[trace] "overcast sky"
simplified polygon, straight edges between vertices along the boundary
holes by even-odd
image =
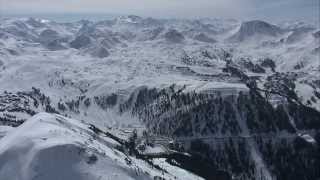
[[[275,19],[279,20],[282,19],[287,20],[294,19],[319,21],[320,0],[0,0],[0,10],[2,15],[9,14],[33,14],[56,13],[60,14],[69,13],[76,13],[115,14],[134,14],[143,16],[147,16],[169,18],[178,18],[219,17],[230,18],[249,19],[253,19],[257,18],[270,20]]]

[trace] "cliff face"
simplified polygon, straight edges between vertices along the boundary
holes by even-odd
[[[282,30],[278,27],[274,25],[272,25],[266,22],[257,20],[253,20],[255,21],[250,21],[242,23],[238,32],[231,37],[230,37],[229,41],[230,40],[238,42],[244,41],[254,36],[258,37],[265,36],[271,37],[275,37],[281,34],[282,32]]]

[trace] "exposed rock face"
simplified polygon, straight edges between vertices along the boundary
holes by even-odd
[[[89,37],[85,35],[79,35],[81,36],[77,36],[70,44],[71,47],[76,49],[80,49],[85,47],[89,45],[91,42],[91,41],[90,37]]]
[[[265,69],[259,65],[257,64],[252,63],[250,60],[242,59],[241,59],[239,63],[242,67],[252,72],[257,73],[265,73]]]
[[[47,29],[41,32],[39,37],[41,38],[39,39],[48,40],[46,39],[51,40],[58,38],[59,36],[58,32],[55,31],[50,29]]]
[[[64,40],[64,38],[60,37],[59,33],[51,29],[45,29],[40,33],[39,38],[40,43],[41,43],[48,49],[52,51],[61,50],[66,49],[66,47],[65,47],[61,44]]]
[[[144,30],[143,33],[144,34],[143,37],[142,37],[138,39],[144,41],[148,41],[155,40],[164,30],[164,28],[162,27],[155,27],[157,28],[148,29]]]
[[[318,32],[313,33],[314,38],[315,38],[319,39],[320,37],[320,31],[316,31]]]
[[[61,44],[61,40],[57,39],[56,39],[52,41],[47,43],[46,46],[48,49],[53,51],[66,49],[66,47],[65,47]]]
[[[275,71],[276,66],[275,62],[271,59],[270,58],[266,58],[262,60],[261,65],[262,67],[271,68],[272,71]]]
[[[218,42],[216,40],[207,36],[206,34],[201,33],[197,35],[193,38],[199,41],[209,43],[213,43]]]
[[[108,50],[102,47],[98,47],[100,48],[95,48],[91,54],[92,56],[100,58],[108,57],[110,54]]]
[[[313,49],[312,53],[315,54],[320,54],[320,46],[318,47],[314,49]]]
[[[181,33],[174,29],[173,29],[171,30],[170,30],[164,34],[165,39],[169,42],[174,43],[182,43],[185,39],[183,35]]]
[[[6,49],[7,52],[11,55],[18,56],[19,54],[19,52],[15,50],[11,49]]]
[[[239,31],[234,35],[230,38],[230,40],[235,41],[244,41],[250,38],[251,37],[258,35],[275,37],[276,36],[281,34],[282,32],[282,30],[278,27],[274,25],[269,24],[263,21],[260,21],[256,20],[254,21],[250,21],[242,23],[242,24]]]

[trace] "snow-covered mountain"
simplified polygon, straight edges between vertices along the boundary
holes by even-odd
[[[214,177],[240,179],[316,179],[320,177],[318,169],[320,162],[317,157],[320,131],[320,60],[319,29],[307,23],[288,22],[276,25],[258,20],[243,22],[231,19],[203,19],[191,20],[146,18],[135,16],[123,16],[110,20],[94,22],[84,20],[71,23],[59,23],[52,21],[32,18],[18,19],[13,18],[1,19],[0,26],[0,139],[0,175],[13,176],[11,169],[19,169],[21,173],[15,173],[15,179],[20,179],[26,172],[26,179],[39,178],[61,170],[41,164],[57,153],[71,157],[67,163],[60,155],[54,165],[66,163],[76,164],[77,168],[60,175],[66,177],[88,179],[84,176],[99,179],[99,174],[107,174],[112,172],[102,170],[112,167],[118,179],[146,179],[155,177],[159,178],[174,179],[174,171],[181,172],[185,179]],[[138,130],[137,144],[146,141],[154,146],[144,147],[145,152],[162,149],[165,153],[175,151],[174,161],[179,161],[181,165],[171,166],[172,155],[166,162],[161,157],[153,162],[169,168],[162,171],[150,169],[149,163],[124,150],[119,151],[102,137],[88,144],[86,140],[95,137],[87,127],[96,127],[111,133],[113,138],[117,139]],[[93,153],[98,160],[94,165],[86,163]],[[189,163],[208,163],[202,168],[194,168]],[[132,159],[134,166],[122,162],[125,156]],[[133,176],[133,166],[139,171],[139,176]],[[190,159],[180,155],[186,152],[191,154]],[[72,152],[85,148],[85,151],[77,154]],[[214,175],[208,173],[207,169],[214,169]],[[117,157],[108,153],[110,151],[118,153]],[[200,162],[194,160],[199,158],[207,159]],[[17,146],[21,142],[26,142],[24,146]],[[37,114],[45,111],[52,114]],[[23,152],[28,155],[15,156]],[[27,159],[24,164],[16,164]],[[125,145],[121,149],[129,149]]]
[[[151,179],[202,179],[202,178],[169,163],[163,158],[155,158],[150,161],[152,153],[135,157],[126,155],[124,151],[122,142],[107,135],[93,130],[93,126],[76,120],[66,118],[62,116],[44,113],[39,113],[1,139],[0,144],[0,175],[2,179],[22,180],[44,180],[59,179],[98,180],[117,179],[121,180],[128,179]]]
[[[230,40],[235,41],[245,41],[248,39],[259,39],[265,37],[275,37],[282,34],[282,30],[278,27],[274,25],[272,25],[268,23],[263,21],[255,20],[256,21],[252,21],[244,22],[242,23],[238,32],[231,37],[230,36]]]

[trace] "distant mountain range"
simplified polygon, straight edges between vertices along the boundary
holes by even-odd
[[[320,178],[320,163],[319,156],[320,132],[320,29],[305,22],[291,22],[273,24],[259,20],[243,22],[232,19],[156,19],[129,15],[98,21],[83,20],[74,22],[58,22],[37,18],[1,18],[0,26],[0,177],[24,180],[53,178],[53,174],[61,172],[61,178],[78,179],[107,179],[112,176],[117,179],[247,179],[313,180]]]

